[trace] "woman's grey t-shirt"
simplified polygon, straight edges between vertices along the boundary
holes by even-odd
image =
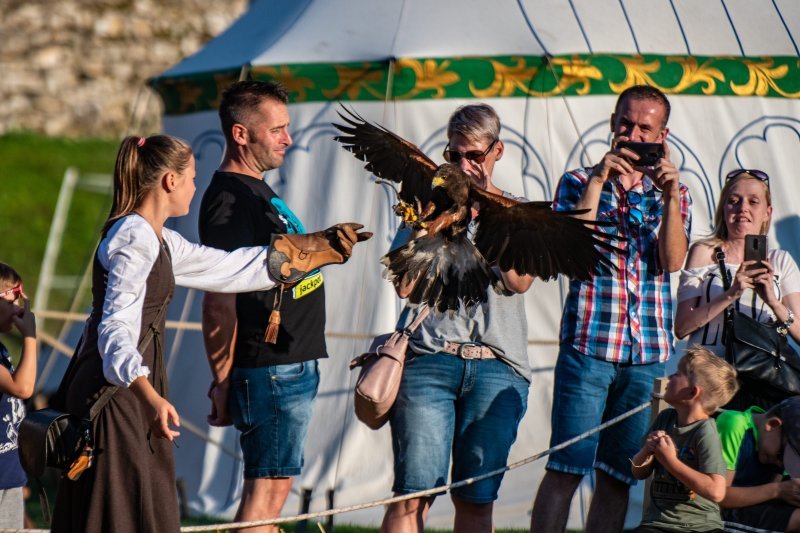
[[[471,316],[463,309],[451,318],[447,313],[437,316],[432,312],[414,333],[409,342],[412,351],[419,354],[430,354],[444,351],[446,342],[463,343],[473,342],[490,347],[498,358],[510,365],[518,373],[530,383],[532,372],[527,353],[527,322],[523,294],[499,294],[489,287],[487,302],[477,306]],[[404,311],[400,322],[402,327],[409,325],[419,313],[419,307],[409,306]]]
[[[517,373],[530,383],[532,376],[532,370],[527,353],[527,322],[523,294],[512,293],[505,291],[499,292],[489,287],[487,302],[477,306],[469,313],[463,307],[451,317],[447,312],[441,315],[432,312],[411,337],[409,344],[412,351],[419,354],[430,354],[443,352],[447,342],[460,343],[476,343],[490,347],[499,359],[510,365]],[[398,327],[406,327],[415,319],[419,311],[418,307],[409,305],[403,312]],[[406,242],[409,236],[398,234],[393,245]],[[473,238],[476,226],[473,220],[467,232]],[[523,198],[517,198],[504,191],[504,196],[520,201],[528,201]],[[495,269],[498,279],[500,273]]]

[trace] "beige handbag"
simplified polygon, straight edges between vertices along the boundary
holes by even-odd
[[[387,422],[398,393],[410,337],[428,315],[429,311],[428,307],[423,307],[416,318],[407,328],[376,337],[370,347],[370,351],[353,359],[350,364],[350,370],[360,366],[361,370],[355,387],[354,404],[356,417],[372,429],[379,429]]]

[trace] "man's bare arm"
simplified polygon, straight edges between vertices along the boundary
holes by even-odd
[[[235,343],[237,326],[236,307],[236,294],[213,293],[209,292],[204,295],[202,307],[202,331],[206,353],[214,380],[208,394],[212,402],[212,410],[208,418],[209,424],[222,426],[231,424],[227,408],[227,400],[229,384],[229,376],[233,361],[233,351]]]

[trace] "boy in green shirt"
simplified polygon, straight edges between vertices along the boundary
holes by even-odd
[[[632,474],[638,479],[645,479],[653,472],[654,476],[650,488],[650,502],[640,526],[633,531],[637,533],[680,532],[723,532],[719,506],[725,495],[725,465],[715,422],[711,415],[732,398],[738,388],[735,371],[732,366],[706,349],[695,346],[688,349],[678,365],[677,372],[670,377],[663,399],[672,407],[659,414],[645,440],[645,444],[632,460]]]
[[[723,454],[727,467],[727,492],[722,504],[726,531],[759,531],[800,532],[800,423],[800,395],[785,400],[766,412],[755,406],[743,412],[727,411],[718,416],[717,425],[721,440]]]

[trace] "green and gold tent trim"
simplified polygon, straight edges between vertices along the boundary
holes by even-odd
[[[167,116],[217,109],[222,90],[245,74],[248,78],[260,80],[277,79],[289,89],[291,102],[414,100],[420,99],[579,96],[617,94],[631,85],[645,84],[657,87],[668,94],[800,98],[800,58],[784,56],[756,57],[723,57],[644,55],[565,55],[552,57],[534,56],[506,56],[427,58],[407,58],[370,62],[292,64],[248,67],[176,77],[151,78],[150,85],[162,96]]]

